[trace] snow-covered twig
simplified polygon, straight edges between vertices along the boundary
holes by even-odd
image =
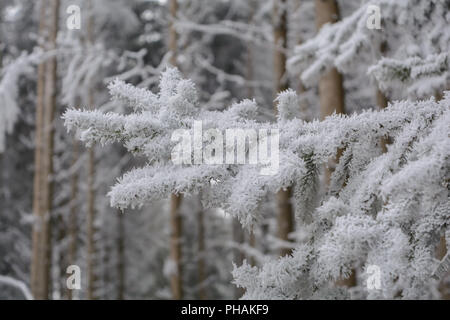
[[[26,285],[26,284],[21,281],[8,276],[6,276],[0,275],[0,284],[3,284],[19,289],[27,300],[33,300],[32,294]]]

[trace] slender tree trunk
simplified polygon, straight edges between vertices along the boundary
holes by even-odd
[[[322,120],[335,112],[339,114],[345,113],[345,98],[343,84],[343,78],[336,68],[331,68],[326,74],[322,76],[319,82],[320,117]],[[340,15],[338,5],[336,0],[315,0],[316,20],[316,26],[318,31],[325,23],[334,23],[338,21]],[[339,150],[336,159],[329,160],[329,166],[325,170],[325,183],[329,185],[333,167],[338,160],[343,150]],[[336,283],[337,285],[350,287],[356,285],[356,274],[353,270],[351,274],[347,279],[339,279]]]
[[[95,150],[93,146],[88,149],[88,162],[87,185],[87,273],[88,279],[87,298],[90,300],[95,300],[99,298],[97,291],[98,278],[97,269],[97,265],[98,253],[96,240],[98,232],[96,221],[97,217],[95,205],[96,192],[95,187]],[[93,106],[93,95],[90,89],[88,94],[89,106]]]
[[[95,179],[95,152],[93,147],[88,149],[88,178],[87,185],[88,183],[87,210],[87,267],[88,283],[87,298],[90,300],[98,299],[96,288],[98,280],[98,276],[96,272],[96,259],[98,254],[96,246],[96,238],[95,236],[98,232],[96,224],[95,195],[95,185],[94,187]]]
[[[43,282],[49,281],[45,277],[45,273],[42,272],[44,255],[44,249],[42,245],[43,233],[42,227],[43,221],[42,211],[43,175],[43,167],[42,163],[43,145],[44,105],[45,71],[45,62],[39,64],[38,68],[37,83],[36,125],[35,134],[35,152],[33,198],[33,213],[34,219],[32,237],[32,252],[31,275],[31,291],[35,299],[44,299],[48,297],[48,293],[43,287]],[[47,40],[45,36],[46,27],[46,17],[47,1],[41,0],[40,8],[39,34],[42,48]]]
[[[177,300],[181,300],[183,298],[182,281],[182,255],[181,244],[182,224],[180,212],[180,208],[182,199],[182,195],[171,194],[171,208],[170,212],[171,228],[171,249],[170,251],[172,263],[174,264],[174,269],[171,275],[170,280],[171,287],[173,299]]]
[[[302,94],[306,92],[306,88],[301,80],[299,75],[296,75],[298,81],[297,86],[297,93]],[[300,101],[300,105],[299,106],[301,111],[305,116],[308,115],[308,107],[307,103],[304,102],[306,101]],[[303,41],[302,35],[299,30],[295,30],[296,32],[296,41],[297,45],[301,45]],[[300,9],[301,4],[303,0],[296,0],[295,5],[295,14],[296,12],[297,14]],[[302,120],[308,121],[312,120],[308,117],[306,117]],[[298,24],[301,23],[298,21],[294,21]],[[297,19],[296,15],[295,18]]]
[[[98,232],[98,229],[96,224],[97,216],[95,205],[96,196],[95,177],[96,172],[95,167],[95,146],[88,148],[88,166],[87,189],[87,268],[88,281],[87,298],[90,300],[100,299],[97,292],[97,287],[99,279],[97,272],[98,253],[96,240]],[[89,16],[87,28],[87,42],[89,47],[93,46],[94,38],[94,19],[92,9],[92,0],[89,0]],[[94,93],[91,85],[88,91],[88,102],[89,108],[93,108],[94,102]]]
[[[253,55],[254,47],[252,42],[247,42],[247,64],[246,77],[248,81],[254,81],[254,72]],[[255,248],[255,241],[254,232],[252,231],[249,236],[248,243],[250,247]],[[248,98],[253,99],[255,94],[253,85],[249,85],[247,91],[248,89]],[[254,11],[256,3],[251,3],[250,24],[253,24]],[[255,263],[253,257],[249,257],[250,263],[253,267]],[[243,294],[243,290],[240,290],[239,294],[239,298]],[[243,232],[242,228],[239,225],[239,232]],[[240,237],[244,238],[244,234]]]
[[[333,68],[322,76],[319,82],[320,113],[322,119],[334,113],[345,113],[344,104],[344,99],[343,78],[336,68]],[[339,19],[339,11],[337,2],[334,0],[315,0],[316,18],[316,26],[318,30],[326,23],[336,23]]]
[[[57,62],[55,56],[43,64],[39,64],[38,71],[36,126],[36,140],[33,208],[35,220],[33,227],[33,253],[31,271],[31,283],[33,295],[36,299],[48,299],[51,291],[50,281],[51,259],[51,220],[53,193],[53,157],[54,115],[56,107],[56,96]],[[44,39],[45,50],[56,49],[56,38],[58,31],[60,0],[41,1],[39,32]],[[48,17],[46,10],[49,9]]]
[[[198,211],[197,221],[198,229],[198,280],[199,288],[198,297],[200,300],[204,300],[207,298],[205,284],[206,278],[205,255],[205,239],[204,216],[204,212],[200,202],[200,207]]]
[[[381,110],[387,108],[388,104],[388,99],[385,95],[381,90],[377,88],[376,95],[376,99],[378,108]],[[391,143],[389,136],[381,139],[381,146],[383,153],[387,152],[387,145]],[[384,42],[380,45],[380,51],[381,55],[384,55],[387,50],[387,44],[388,43]]]
[[[123,213],[119,211],[118,214],[118,241],[117,245],[118,251],[118,260],[117,267],[118,267],[117,271],[118,275],[118,292],[117,300],[124,300],[125,296],[125,254],[124,250],[125,244],[125,228],[123,216]]]
[[[286,72],[286,63],[287,37],[287,0],[275,0],[273,10],[274,43],[275,47],[274,52],[275,93],[288,89],[288,78]],[[289,241],[289,235],[294,229],[293,207],[291,201],[291,189],[289,188],[286,190],[280,190],[277,195],[278,211],[278,237],[284,241]],[[291,248],[282,248],[280,251],[280,257],[291,253]],[[275,106],[275,113],[279,112]]]
[[[254,49],[253,43],[251,41],[247,42],[246,71],[246,79],[249,81],[253,81],[254,77],[253,51]],[[251,6],[250,10],[251,10],[249,18],[249,24],[252,25],[254,24],[254,15],[255,3],[251,2],[250,4]],[[255,94],[253,85],[248,85],[247,89],[248,93],[248,97],[249,99],[253,99]]]
[[[256,246],[256,240],[254,230],[252,229],[249,234],[249,238],[248,243],[249,241],[249,246],[254,249]],[[256,262],[254,257],[253,254],[250,258],[249,256],[249,264],[252,266],[256,266]]]
[[[78,232],[78,222],[77,215],[78,207],[77,203],[78,199],[78,172],[73,172],[71,179],[71,191],[69,215],[68,225],[69,241],[68,264],[71,265],[77,264],[76,263]],[[73,170],[79,158],[79,145],[78,141],[74,138],[72,146],[72,168]],[[71,301],[73,298],[73,294],[72,290],[67,288],[67,298]]]
[[[244,240],[245,235],[242,226],[237,218],[233,218],[232,223],[232,229],[233,241],[236,247],[233,251],[234,253],[234,258],[233,256],[234,263],[238,266],[242,265],[245,257],[244,252],[243,254],[242,248],[240,248],[244,243],[245,238]],[[236,285],[234,294],[236,299],[239,299],[244,293],[244,292],[243,288],[237,287]]]
[[[447,247],[446,243],[445,236],[442,236],[438,245],[436,249],[436,253],[435,255],[437,259],[442,260],[445,256],[447,253]],[[450,300],[450,289],[448,284],[443,281],[441,281],[438,288],[441,294],[442,299],[445,300]],[[443,279],[447,277],[448,277],[448,275],[443,277]]]
[[[55,278],[53,282],[57,284],[58,294],[60,300],[65,299],[67,291],[66,288],[66,268],[68,260],[67,251],[67,242],[64,241],[67,237],[67,224],[65,212],[61,211],[57,214],[56,223],[57,235],[55,240],[57,251],[53,254],[57,258],[58,272],[56,279]],[[70,201],[69,199],[66,203],[68,204]]]
[[[96,270],[97,265],[96,261],[98,254],[96,244],[96,235],[98,232],[96,224],[95,194],[95,152],[94,147],[90,147],[88,150],[87,197],[87,277],[88,281],[87,290],[87,299],[91,300],[95,300],[99,298],[97,294],[97,288],[98,276]]]
[[[44,190],[46,191],[46,197],[44,201],[45,206],[44,211],[48,217],[47,230],[45,233],[45,239],[47,250],[47,258],[46,260],[48,264],[47,268],[48,278],[50,279],[51,272],[52,250],[52,229],[54,217],[52,215],[53,210],[54,168],[53,164],[54,138],[54,134],[55,130],[54,121],[56,109],[57,83],[57,58],[53,57],[47,62],[45,97],[45,105],[46,105],[44,117],[45,127],[45,160],[44,158],[46,177],[46,186]],[[58,32],[60,0],[51,0],[51,14],[50,47],[51,51],[56,49],[56,40]],[[52,291],[51,281],[49,281],[49,288],[50,296]]]
[[[381,110],[385,109],[388,105],[388,100],[386,96],[378,89],[377,90],[376,95],[378,108]],[[387,152],[387,146],[390,142],[389,136],[381,139],[381,148],[383,152],[383,153]]]
[[[437,259],[442,260],[445,256],[447,253],[447,245],[445,237],[445,235],[443,235],[440,239],[439,245],[437,246],[435,255]],[[439,285],[439,290],[442,296],[443,301],[444,300],[450,300],[450,288],[449,284],[444,282],[443,280]],[[436,101],[438,101],[442,100],[443,96],[442,92],[436,92],[435,97]]]
[[[344,98],[343,78],[336,68],[331,68],[326,74],[322,76],[319,82],[320,117],[322,119],[334,113],[345,113],[344,104],[345,96]],[[334,23],[339,20],[339,11],[337,2],[334,0],[315,0],[316,18],[316,26],[318,30],[326,23]],[[328,186],[330,179],[336,160],[330,160],[328,168],[325,171],[325,182]],[[336,158],[339,158],[340,153],[339,151]]]
[[[181,245],[182,231],[182,221],[180,213],[180,208],[182,200],[182,196],[173,194],[171,196],[171,259],[175,266],[175,269],[171,276],[170,280],[173,299],[180,300],[183,298],[182,278],[182,249]],[[175,67],[177,64],[177,33],[174,25],[174,21],[176,18],[178,10],[178,4],[177,0],[170,0],[169,3],[170,16],[171,18],[169,28],[169,49],[172,54],[169,62]]]
[[[176,30],[174,25],[174,21],[176,18],[178,10],[178,1],[176,0],[169,0],[170,19],[169,26],[169,49],[172,54],[170,58],[170,62],[172,66],[177,66],[177,44],[178,38]]]

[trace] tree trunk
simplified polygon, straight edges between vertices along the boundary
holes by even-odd
[[[343,78],[336,68],[333,68],[322,76],[319,82],[320,115],[322,119],[334,113],[345,113],[344,106],[344,99]],[[317,31],[326,23],[336,23],[339,19],[339,11],[337,3],[335,0],[315,0],[316,22]]]
[[[239,247],[244,244],[244,237],[245,235],[242,226],[237,218],[233,218],[232,223],[232,232],[234,245],[237,247],[233,250],[234,254],[233,261],[237,266],[241,266],[243,263],[245,256],[242,250],[243,249]],[[244,289],[236,286],[235,289],[234,296],[235,294],[235,299],[239,299],[244,293]]]
[[[377,88],[376,96],[377,104],[379,110],[382,110],[388,107],[388,99],[381,90]],[[381,139],[381,146],[383,153],[387,152],[387,145],[391,143],[390,137],[386,137]],[[381,55],[384,55],[387,50],[387,44],[388,43],[384,42],[380,45],[380,51]]]
[[[98,299],[96,288],[98,277],[95,268],[97,264],[96,261],[97,256],[96,241],[96,236],[97,232],[96,221],[95,198],[95,185],[94,187],[95,179],[95,152],[93,147],[88,149],[88,178],[87,185],[88,183],[87,208],[87,269],[88,283],[87,298],[90,300]]]
[[[376,95],[378,108],[381,110],[385,109],[388,105],[388,100],[386,96],[378,89],[377,90]],[[387,145],[390,144],[390,140],[389,137],[383,137],[381,140],[381,146],[383,153],[387,152]]]
[[[182,199],[182,195],[171,194],[171,208],[170,212],[171,228],[171,247],[170,252],[172,263],[174,264],[174,268],[170,277],[170,281],[173,299],[177,300],[181,300],[183,298],[182,281],[182,255],[181,244],[182,224],[180,212],[180,207]]]
[[[447,253],[447,245],[445,237],[445,235],[443,235],[440,239],[439,245],[437,246],[435,255],[437,259],[442,260],[445,256]],[[442,296],[443,301],[444,300],[450,300],[450,288],[449,284],[444,282],[443,280],[439,285],[439,290]],[[438,101],[442,100],[443,96],[442,92],[436,92],[435,97],[436,101]],[[447,277],[448,277],[448,273],[447,275],[443,277],[443,279]]]
[[[169,0],[170,19],[169,26],[169,49],[172,54],[170,58],[170,64],[174,66],[177,66],[177,42],[178,38],[177,37],[177,33],[174,25],[174,21],[176,18],[178,10],[178,4],[177,0]]]
[[[67,251],[67,244],[65,240],[67,236],[67,227],[66,216],[64,212],[60,211],[57,216],[56,221],[56,227],[52,228],[57,230],[57,235],[55,240],[57,251],[53,254],[57,260],[58,272],[56,278],[51,281],[57,284],[57,288],[53,289],[53,291],[58,290],[58,296],[61,300],[66,298],[66,292],[67,294],[66,285],[66,269],[68,260]],[[70,204],[69,203],[70,200],[65,203]]]
[[[179,300],[183,298],[182,281],[182,251],[180,242],[182,237],[182,223],[180,213],[180,208],[182,199],[181,195],[172,194],[171,198],[171,257],[172,261],[175,265],[174,271],[171,276],[170,280],[173,299]],[[169,35],[169,49],[172,54],[170,58],[170,62],[173,66],[177,66],[177,33],[174,25],[174,21],[176,18],[178,10],[178,4],[177,0],[170,0],[169,5],[170,14]]]
[[[253,57],[253,53],[254,47],[252,42],[248,40],[247,45],[246,67],[246,78],[249,82],[254,80],[254,72]],[[252,2],[250,5],[251,5],[251,11],[249,17],[249,24],[253,25],[254,23],[254,15],[255,3]],[[248,93],[248,97],[249,99],[253,99],[255,94],[253,85],[248,85],[247,88]]]
[[[77,247],[78,233],[78,225],[77,214],[78,208],[77,204],[78,198],[78,172],[73,172],[71,179],[71,192],[68,225],[69,242],[68,263],[70,265],[76,264]],[[77,163],[79,156],[79,145],[78,140],[74,139],[72,148],[72,170]],[[72,301],[73,298],[73,290],[67,288],[67,298]]]
[[[252,229],[249,234],[249,240],[248,240],[250,248],[255,249],[256,247],[256,240],[254,230]],[[256,262],[254,257],[253,255],[249,257],[249,264],[252,266],[256,266]]]
[[[447,248],[446,243],[445,236],[442,236],[438,245],[436,249],[436,255],[435,255],[437,259],[442,260],[445,256],[447,253]],[[448,284],[443,281],[441,281],[438,288],[441,294],[442,299],[445,300],[450,300],[450,289],[448,285]],[[449,276],[447,271],[447,275],[441,278],[444,279]]]
[[[343,77],[334,67],[322,76],[319,82],[320,117],[322,120],[335,112],[339,114],[345,113],[344,104],[344,98]],[[334,0],[315,0],[316,18],[316,26],[318,31],[325,23],[334,23],[339,20],[339,11],[337,2]],[[330,179],[336,160],[330,160],[328,168],[325,171],[325,182],[328,186]],[[337,160],[338,160],[340,152],[337,153]]]
[[[48,292],[46,288],[43,288],[43,282],[49,281],[45,277],[45,273],[42,272],[43,265],[42,264],[45,257],[44,250],[42,246],[43,232],[42,228],[43,220],[42,212],[43,174],[42,156],[43,152],[43,129],[45,74],[45,62],[39,64],[38,68],[37,83],[36,125],[35,134],[35,152],[33,198],[33,215],[34,219],[32,237],[32,252],[31,275],[31,291],[35,299],[44,299],[48,297]],[[48,4],[45,0],[41,0],[40,7],[39,36],[44,37],[46,28],[46,9]],[[43,43],[40,43],[41,47],[43,47]],[[46,41],[45,38],[40,41]]]
[[[198,211],[197,221],[198,229],[198,279],[199,289],[198,296],[199,300],[206,300],[207,297],[206,292],[205,283],[206,279],[205,256],[205,239],[204,216],[204,212],[200,202],[200,207]]]
[[[322,76],[319,82],[320,117],[322,120],[335,112],[339,114],[345,113],[345,97],[343,85],[343,77],[334,66],[332,69]],[[336,23],[339,19],[339,9],[336,0],[315,0],[316,22],[317,31],[326,23]],[[325,168],[325,181],[326,185],[329,185],[331,176],[335,164],[338,160],[343,150],[339,150],[336,156],[336,159],[331,159],[327,168]],[[356,285],[356,274],[353,270],[351,274],[347,279],[341,279],[336,282],[337,285],[351,287]]]
[[[31,269],[31,280],[32,292],[35,299],[48,299],[50,295],[51,245],[51,220],[53,192],[53,155],[54,117],[56,101],[57,62],[55,56],[45,63],[41,63],[38,68],[36,126],[35,176],[34,181],[33,210],[35,220],[33,226],[33,253]],[[56,38],[58,31],[60,0],[41,1],[39,33],[43,38],[44,50],[51,50],[56,48]],[[51,9],[48,14],[45,9]],[[47,20],[49,24],[45,25]]]
[[[87,278],[88,282],[87,297],[90,300],[95,300],[99,298],[97,294],[97,289],[98,275],[96,271],[98,254],[96,240],[98,232],[96,224],[95,193],[95,150],[93,146],[88,149],[88,162],[87,185]],[[88,95],[89,105],[93,106],[93,95],[90,89]]]
[[[275,92],[276,94],[288,88],[288,78],[286,72],[286,55],[285,51],[287,50],[287,0],[274,0],[273,15],[274,39],[274,62],[275,84]],[[290,197],[291,197],[291,191],[289,187],[287,190],[280,190],[277,195],[278,211],[278,236],[281,240],[288,241],[288,237],[294,228],[293,210]],[[291,252],[291,248],[281,248],[280,252],[280,256],[283,256]],[[279,112],[275,106],[275,113]]]
[[[117,300],[124,300],[125,296],[125,254],[124,250],[125,244],[125,228],[123,216],[123,213],[119,211],[118,214],[118,240],[117,244],[118,252],[118,260],[117,267],[118,277]]]
[[[297,91],[300,94],[305,92],[307,90],[306,89],[302,81],[301,80],[299,74],[297,77],[298,80]],[[300,34],[299,30],[295,30],[296,32],[296,41],[297,45],[301,45],[303,41],[303,39],[301,33]],[[295,5],[295,13],[297,13],[300,9],[301,4],[302,0],[296,0]],[[300,106],[301,111],[304,113],[308,110],[306,110],[307,106],[306,105],[301,103]],[[311,120],[309,119],[303,119],[306,120]]]
[[[96,268],[97,265],[98,253],[96,240],[98,232],[96,221],[97,218],[95,206],[96,193],[95,180],[95,146],[88,148],[88,157],[87,198],[87,267],[88,283],[87,298],[90,300],[100,299],[97,293],[97,284],[99,279]],[[92,0],[89,0],[89,16],[87,28],[87,42],[89,47],[93,46],[94,38],[94,23],[92,11]],[[92,110],[94,103],[94,94],[91,85],[88,91],[88,105]]]
[[[343,79],[342,75],[338,72],[336,68],[332,68],[332,69],[322,76],[319,82],[320,109],[320,115],[322,120],[335,112],[339,114],[345,113],[344,106],[344,98]]]

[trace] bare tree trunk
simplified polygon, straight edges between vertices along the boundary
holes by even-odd
[[[345,113],[344,104],[345,99],[344,95],[343,78],[336,68],[331,68],[326,74],[322,76],[319,82],[320,117],[322,119],[334,113]],[[339,20],[339,11],[337,2],[334,0],[315,0],[316,18],[316,26],[318,30],[326,23],[334,23]],[[325,180],[326,184],[329,184],[332,171],[335,161],[331,160],[329,164],[330,168],[326,168],[325,173]],[[339,158],[339,153],[336,157]]]
[[[376,94],[377,100],[377,104],[379,109],[381,110],[385,109],[388,105],[388,100],[386,96],[385,96],[378,88]],[[389,136],[381,139],[381,148],[383,152],[383,153],[387,152],[387,146],[390,142]]]
[[[254,50],[253,44],[250,40],[248,43],[247,41],[246,72],[246,79],[249,81],[253,81],[254,77],[254,73],[253,54],[253,48]],[[253,25],[254,21],[254,13],[255,3],[251,2],[250,4],[251,6],[250,10],[251,10],[249,17],[249,24]],[[248,97],[249,99],[253,99],[254,95],[254,88],[252,85],[248,85],[247,89],[248,93]]]
[[[435,255],[437,259],[442,260],[445,256],[447,253],[447,248],[446,243],[445,236],[442,236],[438,245],[436,249],[436,253]],[[443,281],[441,281],[438,288],[441,294],[443,300],[450,300],[450,289],[448,285]],[[441,278],[443,279],[447,277],[448,275]]]
[[[98,229],[96,225],[96,221],[97,217],[95,205],[96,194],[95,179],[95,147],[93,146],[88,149],[88,166],[87,189],[87,271],[88,281],[87,298],[90,300],[94,300],[99,299],[97,288],[99,277],[97,273],[98,257],[98,253],[96,240],[98,232]],[[94,22],[92,8],[92,0],[89,0],[89,16],[87,28],[87,40],[88,46],[92,46],[94,41]],[[88,104],[90,108],[93,108],[94,102],[94,94],[91,86],[88,92]]]
[[[207,297],[206,292],[205,283],[206,279],[205,256],[205,239],[204,216],[204,212],[200,202],[200,207],[198,211],[197,221],[198,227],[198,279],[199,289],[198,296],[200,300],[206,300]]]
[[[445,236],[444,234],[440,239],[440,242],[436,249],[436,253],[435,255],[437,259],[442,260],[445,256],[447,253],[447,246]],[[448,283],[444,283],[444,281],[440,281],[442,282],[439,285],[439,290],[442,296],[443,301],[444,300],[450,300],[450,287]],[[435,97],[436,101],[438,101],[442,100],[443,96],[442,92],[436,92]]]
[[[72,265],[76,264],[77,247],[78,233],[78,225],[77,214],[78,208],[77,204],[78,198],[78,172],[73,172],[71,179],[71,189],[70,206],[68,224],[69,241],[68,264]],[[72,168],[73,170],[79,158],[79,145],[78,141],[74,138],[72,148]],[[71,301],[73,298],[73,293],[71,289],[67,288],[67,298]]]
[[[274,48],[274,61],[275,83],[275,93],[288,89],[288,78],[286,72],[286,55],[285,51],[287,50],[287,0],[274,0],[273,15],[274,39],[275,50]],[[289,187],[287,190],[280,190],[277,195],[278,211],[278,237],[285,242],[289,240],[289,235],[294,229],[294,225],[293,210],[291,200],[291,191]],[[291,251],[291,248],[282,248],[280,251],[280,256],[288,255]],[[277,108],[275,106],[275,112],[278,112]]]
[[[288,78],[286,72],[286,60],[287,40],[287,0],[274,0],[273,15],[274,48],[274,61],[275,83],[275,95],[279,92],[288,88]],[[276,108],[275,107],[275,111],[278,112]]]
[[[67,227],[66,218],[64,212],[60,210],[56,218],[56,227],[52,228],[57,230],[57,235],[55,240],[57,252],[54,252],[54,256],[57,260],[58,271],[56,279],[52,279],[53,283],[57,284],[58,295],[60,300],[65,299],[67,291],[66,288],[66,277],[67,255],[67,249],[65,240],[67,236]],[[68,204],[70,200],[66,202]],[[52,290],[55,291],[55,289]]]
[[[182,225],[180,211],[180,207],[182,199],[182,195],[171,194],[171,208],[170,212],[171,228],[171,249],[170,251],[172,263],[174,264],[174,269],[171,275],[170,280],[171,287],[173,299],[177,300],[181,300],[183,298],[182,281],[182,256],[181,243]]]
[[[178,1],[176,0],[169,0],[170,19],[169,26],[169,49],[172,54],[170,58],[170,61],[171,65],[176,66],[177,64],[177,43],[178,39],[176,30],[174,25],[174,21],[176,18],[178,10]]]
[[[244,237],[245,235],[242,226],[237,218],[233,218],[232,223],[232,232],[234,245],[237,246],[233,251],[234,253],[234,258],[233,256],[234,263],[238,266],[242,265],[244,260],[245,256],[242,250],[243,249],[239,247],[244,244]],[[243,288],[237,287],[236,285],[234,294],[236,299],[239,299],[244,293],[244,292]]]
[[[95,195],[95,185],[94,187],[95,179],[95,152],[93,147],[88,149],[88,181],[87,210],[87,270],[88,280],[87,299],[92,300],[98,299],[96,291],[96,287],[98,280],[98,276],[95,269],[96,265],[97,252],[95,236],[98,232],[96,225]]]
[[[44,299],[48,297],[48,293],[43,287],[43,281],[48,281],[42,271],[42,265],[44,257],[44,249],[42,246],[43,232],[42,228],[43,220],[42,212],[43,174],[42,156],[43,152],[44,101],[45,77],[45,62],[39,64],[38,68],[37,83],[36,127],[35,134],[35,152],[33,198],[33,214],[34,218],[32,238],[32,252],[31,275],[31,287],[32,293],[35,299]],[[40,14],[39,31],[40,41],[45,42],[46,40],[45,33],[46,27],[46,13],[47,3],[45,0],[41,0],[40,5]],[[45,43],[40,43],[42,48]]]
[[[286,190],[282,190],[277,193],[278,213],[278,236],[280,240],[286,241],[290,241],[289,235],[294,229],[294,223],[293,210],[291,200],[291,187]],[[292,250],[291,248],[282,248],[280,251],[280,256],[284,256],[290,254]]]
[[[247,63],[246,78],[249,82],[254,80],[254,72],[253,55],[254,47],[252,42],[247,42]],[[254,232],[252,231],[249,236],[248,243],[250,247],[255,248],[255,241]],[[250,24],[253,24],[254,20],[254,11],[256,3],[251,2]],[[255,94],[253,85],[248,85],[248,98],[253,99]],[[253,257],[249,257],[250,264],[253,266],[255,265],[254,259]],[[243,295],[243,290],[239,288],[238,292],[236,293],[239,297]],[[239,225],[239,232],[243,232],[242,228]],[[245,234],[244,234],[239,237],[244,238]],[[241,263],[242,265],[242,260]]]
[[[49,60],[46,66],[47,69],[46,74],[45,103],[46,105],[44,117],[45,125],[45,130],[44,134],[46,139],[45,144],[46,149],[44,163],[45,163],[46,181],[46,197],[44,201],[45,211],[48,216],[47,230],[45,233],[45,239],[47,250],[47,266],[46,271],[48,274],[48,278],[50,279],[51,270],[52,244],[51,246],[52,236],[52,227],[53,219],[52,215],[53,207],[54,169],[53,162],[54,140],[54,133],[55,129],[54,124],[54,120],[56,108],[57,84],[57,60],[55,56]],[[60,0],[52,0],[51,12],[50,49],[52,50],[56,49],[56,40],[58,32]],[[51,281],[49,281],[49,291],[51,296]]]
[[[381,90],[377,88],[376,97],[378,109],[382,110],[388,107],[388,99]],[[383,153],[387,152],[387,145],[391,143],[390,139],[391,138],[387,137],[381,139],[381,146]],[[384,42],[380,45],[380,51],[383,56],[387,49],[387,44],[388,43]]]
[[[296,76],[298,80],[297,88],[297,92],[300,94],[306,93],[306,89],[298,74]],[[301,112],[305,115],[309,114],[307,113],[308,106],[304,101],[300,101],[300,105],[299,105]],[[300,31],[301,30],[295,30],[296,34],[296,41],[297,45],[301,45],[303,41],[302,35]],[[300,10],[301,2],[304,0],[296,0],[295,5],[295,12],[296,14]],[[304,118],[303,120],[308,121],[310,121],[309,116],[308,118]],[[295,22],[299,23],[298,21]],[[295,18],[297,18],[296,15]]]
[[[321,77],[319,84],[320,108],[321,120],[330,115],[334,112],[339,113],[345,113],[344,104],[344,99],[343,78],[336,68],[332,68],[331,70]],[[339,20],[339,11],[337,3],[335,0],[315,0],[316,18],[316,26],[318,30],[326,23],[334,23]]]
[[[249,246],[254,249],[256,246],[256,240],[254,230],[252,229],[249,234],[249,238],[248,243],[249,241]],[[249,256],[249,264],[252,266],[256,266],[256,262],[254,257],[253,254],[250,258]]]
[[[331,68],[326,74],[322,76],[319,82],[320,117],[323,119],[335,112],[339,114],[345,113],[345,97],[343,85],[343,78],[336,68]],[[338,21],[340,15],[338,5],[336,0],[315,0],[316,20],[316,26],[318,30],[326,23],[334,23]],[[338,160],[343,150],[339,150],[336,159],[330,159],[328,168],[325,168],[325,183],[329,186],[331,175],[335,164]],[[356,274],[353,270],[351,274],[347,279],[341,279],[336,282],[337,285],[350,287],[356,285]]]
[[[99,298],[97,294],[97,289],[98,275],[96,271],[98,254],[96,240],[96,236],[98,233],[98,229],[96,225],[96,218],[97,218],[95,206],[95,150],[93,146],[88,149],[88,162],[87,185],[87,275],[88,279],[87,298],[90,300],[94,300]],[[89,105],[93,106],[93,95],[90,89],[88,95]]]
[[[125,242],[125,228],[124,224],[123,213],[119,211],[118,214],[118,241],[117,245],[118,251],[118,264],[117,262],[118,271],[117,269],[118,275],[118,292],[117,300],[124,300],[125,296],[125,254],[124,250]]]
[[[36,123],[36,140],[33,208],[35,220],[33,227],[33,254],[31,270],[31,283],[33,295],[36,299],[48,299],[51,291],[50,281],[51,259],[51,220],[53,193],[53,155],[54,117],[56,101],[57,62],[55,56],[44,64],[40,64],[38,68],[38,77]],[[41,1],[39,32],[45,39],[43,45],[46,50],[56,49],[56,38],[58,31],[60,0]],[[51,9],[47,18],[46,8]],[[49,19],[49,25],[44,24]]]
[[[175,269],[171,276],[170,280],[173,299],[179,300],[183,298],[182,281],[182,251],[180,242],[182,237],[182,224],[180,212],[179,213],[182,199],[181,195],[171,194],[171,257],[172,261],[175,265]],[[174,22],[176,18],[178,10],[178,4],[177,0],[170,0],[169,4],[170,16],[171,18],[169,28],[169,49],[172,54],[169,62],[175,67],[177,64],[177,33],[175,29]]]

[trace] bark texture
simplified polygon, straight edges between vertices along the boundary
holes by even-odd
[[[173,299],[178,300],[183,299],[182,280],[182,248],[180,243],[182,236],[182,221],[180,213],[180,208],[182,199],[181,195],[172,194],[171,197],[171,251],[170,255],[175,267],[170,280]],[[170,16],[171,18],[169,26],[169,49],[172,54],[170,58],[170,62],[173,66],[177,66],[177,33],[174,25],[174,21],[177,15],[178,9],[178,0],[170,0],[169,3]]]
[[[170,254],[172,262],[174,266],[170,278],[170,282],[172,293],[173,299],[177,300],[181,300],[183,298],[182,281],[182,255],[181,244],[182,224],[180,212],[180,208],[182,199],[181,195],[171,194],[171,204],[170,217],[171,229],[170,250]]]
[[[200,202],[200,206],[197,214],[198,236],[198,266],[197,264],[198,270],[198,284],[199,286],[198,297],[201,301],[207,299],[206,288],[205,289],[206,281],[206,276],[205,253],[205,233],[204,216],[204,212]]]
[[[68,264],[71,265],[76,264],[77,258],[78,231],[78,220],[77,216],[78,212],[78,180],[79,182],[78,172],[74,171],[71,178],[71,192],[69,208],[68,227],[69,242],[68,253]],[[79,158],[79,145],[78,141],[74,138],[72,145],[72,170],[74,170],[77,162]],[[73,290],[67,288],[67,297],[69,300],[73,300]]]
[[[94,300],[99,299],[98,288],[97,288],[99,280],[98,268],[98,264],[99,257],[96,240],[99,233],[97,222],[97,214],[95,206],[96,196],[95,176],[96,172],[95,145],[87,149],[88,154],[87,175],[87,220],[86,218],[87,235],[87,300]],[[92,46],[94,42],[94,18],[92,12],[92,0],[89,0],[89,11],[90,15],[88,20],[87,31],[87,45]],[[92,83],[87,93],[87,104],[92,110],[94,103],[94,98],[93,85]]]
[[[275,48],[274,53],[275,93],[278,93],[288,88],[288,78],[286,72],[287,29],[287,0],[274,0],[273,15],[274,41]],[[278,237],[282,240],[287,241],[289,240],[288,236],[293,231],[294,227],[293,209],[290,197],[291,195],[291,191],[289,187],[287,190],[280,190],[277,195],[278,211]],[[284,247],[280,249],[280,257],[290,253],[291,249]],[[275,106],[275,113],[279,112]]]
[[[343,76],[339,73],[337,69],[333,67],[322,76],[319,81],[320,116],[321,120],[334,113],[341,114],[345,114],[345,93],[343,85]],[[317,31],[326,23],[334,23],[338,21],[340,17],[338,5],[336,0],[315,0],[316,22]],[[336,156],[336,159],[330,159],[328,166],[325,170],[325,182],[328,186],[335,165],[343,151],[339,150]],[[354,269],[348,278],[337,280],[336,285],[343,286],[351,287],[356,285],[356,273]]]
[[[34,218],[32,242],[31,283],[32,294],[35,299],[50,299],[51,285],[50,273],[51,269],[51,227],[52,217],[53,181],[54,118],[56,102],[57,60],[53,57],[38,66],[37,94],[35,166],[33,200],[33,214]],[[40,46],[45,50],[51,50],[56,48],[56,38],[58,31],[59,14],[60,4],[59,0],[42,0],[40,4],[40,20],[39,24]]]

